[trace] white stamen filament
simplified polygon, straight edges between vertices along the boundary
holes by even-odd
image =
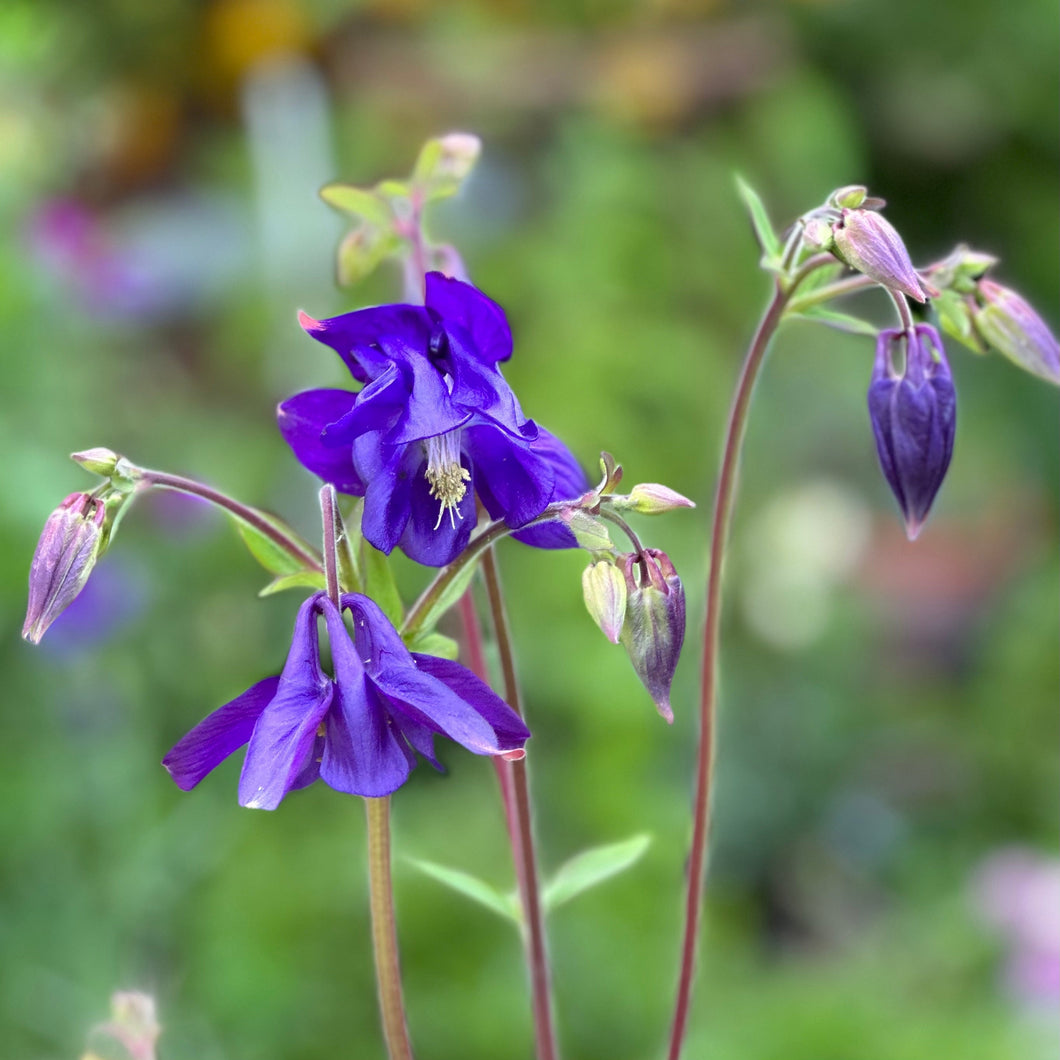
[[[426,439],[427,466],[426,477],[430,485],[430,495],[440,501],[439,517],[433,529],[438,529],[445,514],[448,510],[451,526],[455,528],[457,518],[463,518],[457,507],[467,492],[465,483],[470,480],[470,472],[460,464],[459,431],[452,431]]]

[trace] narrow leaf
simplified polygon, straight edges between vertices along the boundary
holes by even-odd
[[[402,623],[404,611],[400,595],[387,556],[373,547],[368,541],[361,539],[361,568],[364,580],[364,591],[379,607],[395,627],[399,627]]]
[[[464,872],[428,861],[409,858],[410,863],[422,872],[455,891],[475,901],[506,919],[521,926],[522,916],[518,900],[514,894],[504,894],[483,880]]]
[[[546,910],[551,910],[581,893],[632,866],[645,852],[651,841],[651,835],[641,834],[621,842],[596,847],[582,852],[565,863],[545,886],[542,893],[542,900]]]
[[[326,581],[322,572],[304,570],[296,573],[277,577],[258,593],[259,597],[265,597],[285,590],[297,588],[311,588],[315,590],[326,588]]]
[[[469,586],[474,576],[477,566],[476,561],[467,564],[453,579],[446,587],[424,615],[419,625],[420,635],[424,632],[430,632],[446,612],[457,603]]]
[[[748,212],[758,242],[768,263],[778,262],[782,253],[782,245],[772,226],[764,205],[758,195],[750,185],[737,175],[736,178],[737,190]]]
[[[332,183],[323,187],[318,194],[324,202],[343,212],[362,219],[380,227],[389,227],[392,219],[388,204],[373,191],[342,183]]]
[[[879,330],[877,326],[854,316],[819,307],[812,307],[802,312],[788,314],[787,319],[821,323],[833,328],[847,333],[875,337]]]
[[[229,513],[240,536],[252,556],[269,572],[276,575],[285,575],[297,573],[304,569],[305,565],[276,543],[261,530],[253,526],[236,516]],[[260,511],[256,513],[266,521],[283,530],[286,535],[294,533],[280,520]]]
[[[410,651],[434,656],[454,661],[458,658],[459,646],[454,639],[436,631],[425,632],[421,631],[406,645]]]

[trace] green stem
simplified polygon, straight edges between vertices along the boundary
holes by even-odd
[[[231,513],[267,538],[307,569],[318,572],[323,570],[320,556],[293,530],[276,517],[266,515],[259,510],[246,505],[207,485],[185,477],[148,469],[138,469],[137,483],[139,489],[144,486],[168,489],[199,497]]]
[[[811,272],[835,260],[827,253],[809,258],[797,269],[787,284],[776,283],[772,299],[758,325],[743,364],[730,410],[714,505],[706,597],[706,610],[700,696],[700,731],[697,754],[692,838],[689,862],[680,970],[668,1056],[670,1060],[679,1060],[687,1027],[703,893],[712,805],[711,798],[715,745],[715,725],[721,606],[721,590],[727,535],[735,493],[738,466],[752,393],[772,338],[781,321],[794,291]]]
[[[390,1060],[413,1060],[406,1020],[399,961],[392,888],[389,813],[389,797],[365,798],[367,826],[370,902],[373,948],[384,1039]]]
[[[509,823],[516,873],[524,920],[524,941],[531,981],[531,997],[535,1031],[537,1060],[557,1060],[558,1055],[552,1010],[550,974],[534,842],[527,762],[526,758],[502,763],[507,768],[512,817]],[[522,716],[521,699],[516,672],[512,639],[506,613],[495,552],[489,547],[483,558],[483,572],[500,655],[506,702]]]
[[[875,281],[861,274],[857,274],[817,288],[800,297],[791,299],[787,310],[792,314],[799,314],[804,312],[808,309],[842,296],[869,289],[876,285]]]

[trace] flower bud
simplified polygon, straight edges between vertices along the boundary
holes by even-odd
[[[627,589],[625,577],[608,559],[590,564],[583,572],[582,581],[584,599],[588,612],[610,642],[618,645],[624,621],[627,603]]]
[[[104,502],[84,493],[75,493],[68,496],[47,520],[32,560],[29,578],[29,598],[22,636],[34,644],[39,643],[46,630],[80,593],[102,551],[106,510]]]
[[[985,342],[1019,366],[1030,372],[1055,384],[1060,384],[1060,345],[1048,327],[1031,306],[1014,291],[985,278],[979,280],[976,288],[977,308],[973,309],[972,322],[975,330]]]
[[[105,447],[96,447],[86,450],[71,454],[72,459],[87,470],[104,478],[108,478],[115,474],[120,458],[118,454]]]
[[[627,590],[626,614],[621,633],[621,640],[638,676],[664,718],[672,723],[673,717],[670,701],[670,691],[684,636],[686,611],[683,587],[668,556],[660,550],[647,549],[640,555],[630,553],[619,558]]]
[[[481,142],[478,137],[467,133],[453,133],[428,140],[421,150],[413,172],[413,183],[418,185],[429,198],[442,198],[456,193],[477,162],[481,149]]]
[[[868,195],[867,188],[862,185],[848,185],[838,189],[829,196],[828,202],[835,207],[855,209],[863,205]]]
[[[920,303],[926,302],[926,296],[903,242],[895,228],[877,212],[864,209],[843,209],[841,217],[833,226],[833,253],[851,268],[867,276],[886,287],[905,294]]]
[[[645,514],[658,514],[680,508],[695,508],[694,502],[664,485],[655,483],[641,483],[634,486],[627,498],[616,499],[614,506],[620,509]]]
[[[932,326],[919,324],[910,333],[899,330],[882,330],[878,336],[876,359],[868,394],[868,407],[881,468],[903,512],[910,541],[917,536],[950,464],[955,432],[955,390],[939,334]],[[904,365],[900,374],[892,362],[892,352],[897,346],[904,346]]]

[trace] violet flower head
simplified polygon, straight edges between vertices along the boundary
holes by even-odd
[[[973,327],[987,343],[1022,368],[1055,384],[1060,384],[1060,344],[1047,325],[1029,303],[1015,291],[984,277],[976,285],[977,302],[972,315]]]
[[[832,227],[833,251],[844,263],[886,287],[904,294],[920,303],[926,302],[926,295],[899,233],[882,215],[872,209],[842,209],[840,218]]]
[[[318,778],[337,791],[369,797],[387,796],[403,784],[416,762],[416,751],[438,768],[433,747],[434,734],[444,734],[477,754],[519,757],[529,732],[518,715],[484,683],[459,663],[408,651],[394,627],[372,600],[360,594],[343,595],[340,608],[351,612],[354,636],[349,635],[340,610],[321,591],[304,602],[296,619],[291,649],[281,675],[260,681],[202,721],[172,748],[162,761],[180,788],[188,791],[240,746],[248,745],[239,785],[239,805],[274,810],[289,791],[307,786]],[[326,675],[319,662],[318,616],[323,615],[331,649],[333,676]]]
[[[898,329],[879,332],[876,358],[868,394],[868,407],[881,468],[903,512],[910,541],[917,537],[951,462],[956,420],[956,394],[939,333],[929,325],[917,324],[910,333]],[[904,353],[904,367],[898,372],[891,356],[898,346]]]
[[[29,577],[29,596],[22,637],[37,645],[49,627],[75,599],[84,587],[103,549],[106,508],[104,502],[85,493],[70,494],[47,519],[33,557]]]
[[[512,355],[512,338],[503,309],[471,285],[431,272],[426,277],[426,305],[383,305],[320,321],[302,315],[301,323],[310,335],[336,350],[362,388],[357,392],[326,388],[299,393],[281,404],[277,413],[281,432],[301,463],[340,491],[364,497],[363,534],[373,546],[387,554],[398,546],[416,561],[431,566],[444,566],[465,548],[476,521],[476,494],[492,519],[502,519],[512,528],[524,527],[552,501],[574,498],[588,487],[584,473],[564,444],[525,416],[497,366]],[[539,547],[570,547],[575,541],[552,526],[526,529],[520,538]]]

